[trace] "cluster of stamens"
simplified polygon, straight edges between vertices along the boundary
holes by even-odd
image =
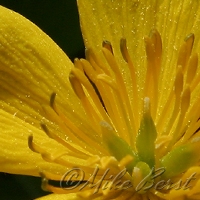
[[[71,191],[66,189],[49,184],[49,180],[61,180],[63,175],[57,175],[47,172],[40,172],[43,179],[43,188],[56,193],[64,193],[75,192],[82,197],[87,198],[93,196],[93,198],[103,194],[105,199],[121,195],[122,199],[152,199],[156,196],[161,199],[169,199],[178,195],[183,199],[185,195],[192,196],[199,195],[195,185],[194,189],[186,193],[184,191],[179,194],[171,187],[164,187],[158,191],[153,186],[155,180],[149,180],[155,175],[156,169],[164,169],[164,174],[157,178],[157,182],[169,179],[176,181],[181,178],[185,180],[196,170],[198,179],[200,175],[198,150],[199,140],[199,134],[198,130],[200,126],[199,114],[198,110],[199,102],[199,87],[200,74],[196,74],[198,66],[198,57],[196,53],[192,53],[194,39],[194,35],[190,34],[185,40],[184,44],[181,46],[178,58],[174,81],[166,96],[162,93],[160,85],[163,71],[164,63],[162,63],[162,43],[160,34],[156,30],[152,30],[150,37],[145,38],[146,56],[146,77],[139,93],[137,68],[133,63],[125,39],[121,39],[120,43],[121,57],[123,65],[130,75],[129,84],[131,84],[131,93],[128,89],[126,80],[122,72],[122,68],[118,62],[120,60],[115,57],[115,50],[109,42],[103,42],[102,53],[99,55],[89,48],[86,52],[86,59],[75,59],[74,63],[74,67],[71,71],[69,78],[72,88],[82,104],[87,115],[89,123],[87,124],[88,130],[83,130],[78,127],[67,117],[63,113],[56,105],[55,100],[55,93],[53,93],[50,99],[50,105],[44,108],[50,120],[56,123],[62,131],[66,133],[72,142],[67,141],[61,138],[57,133],[53,133],[43,123],[41,127],[48,136],[66,147],[66,151],[62,152],[49,153],[33,142],[33,137],[29,136],[29,147],[33,151],[41,154],[44,160],[66,166],[68,169],[76,167],[80,167],[85,173],[85,177],[81,182],[80,186]],[[126,171],[121,178],[122,183],[126,182],[126,189],[122,188],[117,190],[112,190],[114,183],[113,179],[108,177],[101,181],[103,185],[96,193],[94,189],[97,185],[87,188],[85,184],[92,184],[91,174],[98,168],[96,179],[99,182],[107,169],[115,176],[124,170]],[[149,190],[136,190],[145,178],[146,182],[144,185]],[[193,183],[199,186],[200,182],[196,179]],[[89,145],[86,149],[82,148],[83,145]],[[162,99],[165,104],[161,105],[160,103]],[[184,161],[185,156],[190,160]],[[183,166],[175,166],[180,163]],[[80,166],[76,163],[81,163]]]

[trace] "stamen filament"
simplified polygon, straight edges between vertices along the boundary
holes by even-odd
[[[69,145],[74,146],[74,144],[76,144],[75,148],[80,147],[87,147],[87,149],[81,149],[81,151],[92,152],[98,154],[99,154],[97,149],[99,149],[100,152],[104,152],[104,150],[98,142],[97,144],[97,140],[90,136],[89,138],[84,132],[83,132],[78,129],[74,130],[79,132],[73,132],[73,128],[75,125],[70,126],[71,123],[67,123],[51,109],[47,107],[44,107],[44,109],[46,113],[50,118],[52,120],[59,125],[60,129],[63,130],[64,133],[67,133],[67,137],[72,141],[66,141]],[[91,130],[93,132],[94,132],[93,136],[97,137],[97,136],[96,132]],[[94,147],[91,147],[91,144],[94,144]],[[83,139],[80,139],[80,137],[83,137]]]
[[[112,109],[113,117],[116,118],[116,122],[120,135],[126,136],[123,139],[130,142],[133,146],[134,142],[134,134],[135,126],[133,122],[132,127],[134,128],[130,129],[130,125],[129,120],[124,109],[123,101],[121,98],[121,96],[118,89],[117,90],[117,85],[110,77],[106,77],[106,75],[98,75],[98,77],[96,77],[104,83],[107,84],[113,89],[112,92],[113,100]],[[133,131],[132,134],[127,134],[131,132],[129,131]],[[119,115],[120,117],[120,122],[119,119]],[[111,96],[110,94],[109,97]]]
[[[183,67],[183,71],[185,71],[187,63],[191,54],[193,46],[194,40],[194,34],[189,34],[185,39],[185,43],[181,46],[179,54],[178,63],[177,61],[177,66],[181,65]]]
[[[88,98],[88,100],[92,100],[94,103],[91,104],[93,105],[92,108],[93,108],[95,104],[96,109],[94,109],[94,112],[98,114],[98,116],[100,112],[101,115],[99,117],[100,119],[104,119],[101,117],[105,117],[107,120],[107,114],[106,114],[104,109],[94,89],[89,81],[81,71],[75,68],[73,68],[71,73],[79,80],[81,84],[83,84],[89,94],[91,98]]]
[[[165,134],[173,134],[171,133],[170,132],[171,128],[172,130],[173,124],[174,124],[179,113],[180,109],[181,94],[183,89],[183,78],[182,67],[180,66],[179,65],[175,80],[174,85],[175,100],[173,110],[172,115],[165,131],[166,131]]]
[[[113,56],[107,49],[103,48],[103,52],[106,59],[108,63],[112,69],[115,73],[116,83],[117,81],[118,87],[120,89],[118,89],[120,96],[122,99],[123,109],[126,114],[122,116],[125,118],[128,117],[131,122],[135,122],[133,114],[133,110],[130,104],[130,101],[128,96],[127,89],[125,86],[124,81],[122,77],[118,66],[116,62],[116,61]],[[129,130],[133,133],[134,133],[134,128],[128,123],[127,125]],[[130,134],[129,136],[131,138],[132,138]],[[128,133],[130,133],[129,131]]]
[[[158,97],[158,83],[160,71],[161,64],[162,48],[162,44],[161,37],[157,30],[156,31],[155,29],[151,31],[150,36],[150,37],[145,38],[146,51],[147,59],[147,68],[145,88],[144,92],[144,96],[146,96],[150,97],[151,101],[153,102],[152,107],[152,116],[154,119],[157,113]]]
[[[111,74],[108,67],[106,66],[108,65],[105,65],[100,57],[96,55],[92,49],[89,49],[88,52],[88,60],[94,68],[98,73],[98,74],[103,73],[107,74],[109,77]]]
[[[171,145],[175,143],[183,134],[180,130],[181,130],[183,125],[183,121],[187,111],[190,104],[190,89],[188,86],[184,91],[182,96],[181,99],[181,109],[179,117],[175,130],[172,134],[173,136],[171,141],[169,145],[170,148],[171,146]]]
[[[186,84],[190,84],[194,81],[193,80],[195,77],[198,65],[198,56],[196,52],[194,55],[192,55],[189,61],[187,73]]]
[[[136,120],[136,124],[139,124],[139,110],[138,99],[139,99],[138,95],[137,82],[137,78],[135,68],[130,57],[127,47],[126,42],[126,38],[125,40],[124,38],[120,40],[120,48],[122,55],[124,59],[127,63],[129,68],[132,81],[132,88],[134,96],[134,109],[131,111],[133,111],[134,119]]]
[[[47,135],[49,137],[55,140],[64,146],[72,152],[69,154],[73,154],[71,155],[76,156],[78,153],[80,159],[81,158],[85,158],[89,155],[87,151],[87,154],[81,150],[78,150],[78,149],[72,146],[64,140],[59,137],[55,134],[54,134],[50,131],[48,129],[46,126],[47,125],[41,124],[41,126],[44,131]]]

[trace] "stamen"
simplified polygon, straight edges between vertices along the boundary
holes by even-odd
[[[198,56],[196,52],[194,55],[192,55],[189,61],[187,73],[186,84],[188,84],[192,83],[193,80],[196,74],[197,69],[198,65]]]
[[[51,97],[50,98],[50,105],[55,111],[55,104],[54,104],[56,96],[56,93],[52,93]]]
[[[102,97],[104,101],[106,109],[107,110],[110,117],[111,117],[113,126],[119,131],[120,135],[123,135],[124,139],[130,140],[127,129],[126,122],[128,122],[127,116],[123,117],[126,114],[124,109],[123,108],[122,101],[116,87],[116,83],[111,79],[112,78],[105,75],[101,74],[96,77],[100,80],[100,81],[104,89],[99,91],[102,92]]]
[[[41,188],[45,191],[49,191],[47,188],[48,183],[48,179],[46,179],[46,178],[42,172],[40,172],[40,175],[42,179],[42,183]]]
[[[174,86],[176,87],[174,88],[175,92],[176,98],[180,98],[181,93],[183,89],[183,77],[182,66],[178,66],[178,68],[176,76]]]
[[[169,123],[167,125],[165,132],[165,134],[170,134],[170,135],[172,134],[171,130],[173,126],[173,124],[174,124],[179,113],[180,109],[181,94],[183,89],[183,79],[182,66],[179,66],[177,72],[175,79],[174,86],[175,99],[172,115],[171,115]],[[169,108],[168,111],[169,113]]]
[[[34,152],[41,154],[41,156],[42,156],[44,160],[48,161],[55,162],[56,159],[66,154],[66,152],[64,153],[60,153],[60,151],[58,156],[58,154],[55,156],[52,155],[54,154],[47,152],[41,148],[41,147],[34,143],[33,142],[33,137],[31,134],[28,138],[28,145],[30,149]]]
[[[153,102],[152,109],[152,115],[154,119],[155,117],[157,112],[158,96],[158,82],[160,71],[161,63],[162,47],[162,43],[160,35],[157,30],[152,30],[150,34],[150,37],[145,38],[146,51],[147,59],[147,69],[145,86],[144,95],[150,97],[151,101]]]
[[[112,78],[105,74],[100,74],[97,76],[97,80],[98,79],[102,81],[108,85],[114,90],[117,91],[117,82],[116,84],[115,80],[112,79]]]
[[[139,99],[138,95],[137,82],[137,78],[135,68],[133,64],[127,48],[126,41],[126,39],[122,38],[120,41],[120,47],[121,53],[124,59],[128,64],[128,65],[130,72],[132,82],[132,86],[134,97],[134,106],[135,104],[133,111],[135,121],[136,120],[137,120],[136,124],[139,124],[139,112],[138,99]]]
[[[186,113],[189,107],[190,103],[190,98],[191,94],[189,86],[187,86],[183,93],[181,100],[181,114],[185,116]]]
[[[127,196],[127,194],[123,194],[124,192],[124,191],[117,188],[112,188],[112,182],[110,185],[109,184],[105,190],[102,190],[103,195],[105,196],[104,199],[105,200],[115,199],[116,198],[123,195],[123,200],[127,200],[131,198],[126,198]],[[128,193],[129,195],[131,194],[129,193]]]
[[[102,44],[102,46],[108,50],[113,54],[113,51],[111,43],[108,41],[104,40]]]
[[[60,174],[56,174],[46,171],[42,171],[38,173],[41,175],[39,176],[44,177],[49,180],[61,181],[63,176],[63,174],[58,175]]]
[[[83,99],[85,96],[85,94],[83,90],[82,86],[76,77],[71,73],[70,72],[69,78],[71,85],[75,93],[79,99]]]
[[[39,152],[44,160],[51,163],[55,163],[63,166],[67,166],[67,168],[71,168],[72,169],[77,166],[86,173],[88,173],[87,177],[94,169],[91,167],[87,165],[87,161],[84,159],[79,158],[77,157],[71,156],[70,152],[59,152],[61,151],[53,152],[47,152],[47,151],[42,149],[41,152]]]
[[[60,152],[48,153],[50,152],[41,153],[42,158],[46,161],[49,162],[53,163],[57,163],[62,164],[62,162],[59,162],[63,159],[60,157],[67,156],[68,156],[69,152],[65,151],[66,152],[62,152],[58,151]],[[73,165],[72,163],[71,165]]]
[[[114,57],[107,49],[103,48],[103,53],[108,63],[115,74],[116,81],[119,89],[118,90],[122,99],[123,109],[126,114],[121,116],[125,119],[128,117],[132,123],[136,123],[135,122],[135,119],[134,119],[132,107],[131,107],[126,86],[125,86],[123,78],[116,61]],[[131,139],[130,142],[133,143],[134,137],[133,139],[132,135],[135,131],[135,125],[133,124],[130,127],[130,123],[127,122],[126,124],[128,132],[129,133],[131,132],[132,134],[129,134],[130,139]]]
[[[61,113],[57,107],[58,116],[53,110],[48,108],[49,107],[44,107],[45,112],[50,118],[53,121],[57,124],[58,124],[60,128],[63,132],[67,134],[68,138],[70,138],[71,141],[66,141],[66,145],[69,145],[75,147],[73,148],[78,148],[82,151],[87,152],[87,154],[91,154],[88,152],[92,152],[97,154],[99,153],[97,150],[98,148],[101,153],[105,152],[104,148],[102,148],[101,144],[98,143],[99,139],[97,139],[97,135],[98,136],[95,130],[87,129],[89,130],[88,132],[84,132],[74,125],[65,115]],[[92,147],[91,148],[91,144],[96,145]],[[85,145],[85,149],[79,147],[84,147]],[[90,134],[91,132],[95,134]],[[71,149],[71,147],[69,147],[67,148]]]
[[[54,134],[50,131],[48,129],[45,124],[41,124],[41,126],[44,131],[47,135],[49,137],[55,140],[59,143],[66,147],[67,149],[71,150],[70,155],[77,156],[77,154],[79,158],[87,158],[85,157],[89,155],[87,154],[81,150],[79,150],[73,146],[68,143],[64,140],[59,137],[55,134]]]
[[[75,68],[73,68],[71,73],[78,79],[81,84],[83,84],[89,94],[91,98],[86,98],[86,97],[82,99],[81,100],[88,114],[88,116],[93,116],[91,115],[95,116],[90,118],[92,119],[95,123],[97,123],[103,119],[103,118],[108,119],[105,110],[102,105],[99,98],[90,82],[89,81],[84,74],[84,73],[79,70]]]
[[[177,65],[177,66],[181,65],[183,67],[183,71],[185,71],[187,63],[191,54],[193,46],[194,40],[194,34],[190,33],[192,34],[190,34],[185,38],[185,42],[181,47],[179,54]]]
[[[191,91],[194,91],[195,89],[198,85],[200,81],[200,73],[198,73],[194,81],[192,82],[191,87]]]
[[[133,158],[134,159],[131,155],[128,155],[124,157],[119,161],[119,167],[121,170],[132,162],[133,162]]]
[[[95,84],[97,83],[97,78],[96,80],[97,73],[92,66],[88,61],[84,59],[80,59],[80,64],[81,62],[84,71],[89,79]]]
[[[127,63],[131,61],[128,51],[126,43],[126,39],[124,38],[123,37],[120,41],[120,47],[121,53],[124,59]]]
[[[93,87],[94,87],[97,94],[101,102],[103,108],[106,110],[106,108],[101,96],[102,92],[100,91],[105,91],[105,88],[102,88],[102,84],[98,81],[97,76],[98,76],[98,72],[96,71],[102,71],[100,70],[95,70],[93,66],[86,60],[84,59],[80,59],[80,61],[83,67],[83,69],[86,75],[89,79],[90,80]],[[105,111],[103,116],[105,120],[109,121],[109,119],[107,115],[107,111],[106,113]]]
[[[66,149],[52,152],[46,150],[33,142],[33,135],[29,136],[28,143],[30,149],[40,154],[45,161],[65,166],[83,170],[86,175],[82,186],[73,188],[73,191],[61,187],[57,187],[50,181],[63,179],[60,175],[52,174],[48,172],[41,172],[43,189],[57,193],[76,193],[81,198],[94,198],[113,199],[119,195],[124,199],[153,199],[158,198],[169,199],[171,192],[166,191],[162,193],[151,188],[150,190],[137,190],[139,184],[147,177],[146,187],[155,183],[151,176],[157,166],[167,168],[167,173],[160,178],[172,178],[173,181],[179,178],[189,167],[199,164],[200,158],[198,151],[200,140],[200,123],[198,109],[199,101],[196,97],[198,93],[200,74],[196,75],[198,64],[198,54],[192,54],[194,39],[193,33],[186,37],[185,42],[181,47],[177,64],[176,75],[169,88],[166,96],[160,93],[164,85],[159,86],[160,74],[166,71],[161,71],[162,51],[162,44],[161,37],[157,30],[153,29],[145,40],[147,68],[145,80],[139,76],[139,70],[134,66],[124,37],[120,41],[120,48],[123,59],[115,57],[111,43],[103,40],[102,51],[99,55],[90,49],[86,49],[86,59],[74,59],[74,66],[69,75],[69,80],[74,91],[88,116],[87,120],[77,114],[65,112],[55,103],[56,93],[52,93],[50,100],[50,105],[44,107],[45,114],[60,128],[55,131],[43,124],[40,125],[48,137],[62,145]],[[111,178],[118,175],[123,172],[122,181],[129,181],[134,187],[126,190],[113,191],[115,180]],[[94,175],[98,185],[99,181],[104,187],[94,189],[92,177],[95,169],[98,173]],[[112,173],[102,180],[106,170]],[[166,105],[161,105],[159,99],[163,100]],[[88,188],[86,184],[90,184],[93,186]],[[141,102],[143,98],[143,113]],[[170,68],[173,73],[175,69]]]
[[[185,133],[183,137],[179,142],[178,144],[182,144],[189,140],[200,126],[199,114],[199,110],[196,108],[199,106],[200,96],[193,105],[188,114],[186,119],[185,120],[184,124],[186,124],[186,128]],[[190,120],[189,126],[185,123],[189,121]],[[181,132],[185,132],[183,131],[185,130],[181,131]]]
[[[104,73],[108,75],[110,75],[110,73],[109,69],[102,60],[103,59],[99,58],[100,57],[96,55],[92,49],[88,49],[88,60],[95,70],[100,74],[100,73]]]
[[[179,117],[176,127],[175,131],[172,133],[173,135],[172,139],[169,145],[169,149],[171,146],[171,145],[175,143],[183,134],[181,131],[183,124],[184,118],[190,104],[190,89],[188,86],[184,91],[181,98],[181,108]]]
[[[147,191],[144,190],[144,188],[149,187],[147,186],[152,185],[153,180],[152,180],[150,175],[152,170],[145,162],[138,162],[136,166],[134,167],[132,175],[133,179],[134,188],[135,188],[137,193],[142,194],[146,193]],[[145,187],[141,187],[141,185],[144,181],[146,182],[145,185]]]
[[[33,137],[31,134],[28,138],[28,147],[34,152],[39,153],[43,152],[42,148],[39,147],[41,146],[36,145],[33,141]]]
[[[75,68],[76,68],[83,72],[83,70],[84,72],[83,67],[78,58],[75,58],[74,60],[74,64]]]
[[[156,29],[152,29],[150,33],[150,37],[153,43],[155,48],[155,53],[156,61],[157,67],[158,65],[157,69],[160,70],[161,61],[162,57],[162,42],[161,37],[159,33]]]
[[[76,155],[75,159],[76,158],[74,162],[73,158],[72,156],[70,160],[69,157],[69,155],[67,160],[62,159],[61,157],[64,155],[68,155],[70,153],[68,152],[58,152],[50,153],[43,149],[38,145],[34,143],[33,142],[33,137],[31,136],[29,136],[28,141],[29,148],[33,151],[37,153],[41,154],[42,158],[48,162],[57,163],[65,166],[72,167],[76,164],[80,165],[83,169],[85,165],[84,163],[85,159],[84,160],[80,159],[78,159]],[[87,171],[87,168],[86,169]]]
[[[40,175],[42,178],[42,184],[41,186],[44,191],[52,192],[58,194],[62,194],[71,193],[71,189],[68,189],[68,190],[61,187],[56,187],[52,185],[49,184],[49,182],[50,180],[46,177],[44,173],[41,172]],[[78,189],[75,189],[75,186],[73,190],[74,192],[78,192]],[[74,191],[75,190],[77,191]]]

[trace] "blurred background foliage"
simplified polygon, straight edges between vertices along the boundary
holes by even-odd
[[[13,10],[21,14],[33,22],[38,26],[46,33],[62,48],[72,61],[73,61],[75,57],[84,57],[84,47],[79,25],[78,11],[77,10],[76,0],[0,0],[0,5],[4,6]],[[41,178],[18,175],[13,175],[4,173],[0,173],[0,200],[31,200],[49,193],[42,191],[41,186]]]

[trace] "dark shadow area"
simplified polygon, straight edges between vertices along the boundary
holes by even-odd
[[[55,1],[51,0],[0,0],[0,4],[17,12],[21,14],[33,22],[37,25],[55,41],[66,53],[72,60],[75,57],[84,57],[84,46],[81,34],[79,23],[78,11],[77,9],[76,0],[59,0]]]

